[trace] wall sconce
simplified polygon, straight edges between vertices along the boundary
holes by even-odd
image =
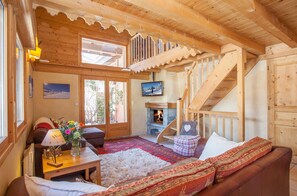
[[[35,50],[29,50],[29,56],[32,62],[33,60],[33,63],[36,59],[40,59],[41,53],[41,47],[40,49],[39,44],[37,38],[36,39],[36,46]]]

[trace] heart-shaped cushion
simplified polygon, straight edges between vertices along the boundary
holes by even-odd
[[[181,135],[190,135],[194,136],[198,135],[196,130],[197,122],[195,121],[183,121],[181,128],[180,136]]]
[[[191,130],[191,125],[187,124],[185,125],[184,126],[184,130],[187,132]]]

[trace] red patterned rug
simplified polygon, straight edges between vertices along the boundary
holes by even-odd
[[[158,144],[152,142],[137,136],[133,137],[125,138],[118,139],[108,140],[106,140],[103,148],[97,148],[99,154],[103,154],[114,153],[120,151],[122,151],[134,148],[139,148],[161,159],[171,163],[172,164],[187,158],[176,153],[171,149]]]

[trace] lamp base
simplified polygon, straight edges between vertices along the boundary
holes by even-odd
[[[55,167],[60,167],[64,164],[62,163],[57,163],[47,162],[47,166],[48,165]]]

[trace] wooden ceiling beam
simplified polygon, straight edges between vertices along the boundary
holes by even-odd
[[[115,77],[131,79],[139,79],[148,80],[150,76],[150,73],[144,73],[146,72],[140,73],[136,73],[130,72],[120,71],[122,69],[119,68],[115,69],[114,67],[110,67],[111,69],[119,71],[116,71],[107,70],[104,68],[100,68],[98,67],[97,69],[79,66],[72,66],[59,64],[49,63],[34,62],[33,65],[33,70],[36,71],[44,72],[61,73],[67,74],[84,75],[96,76],[111,77]]]
[[[159,0],[124,0],[141,8],[162,16],[163,17],[172,19],[187,27],[194,28],[192,27],[203,29],[207,33],[209,33],[216,37],[218,36],[228,40],[232,43],[248,50],[256,54],[265,54],[265,46],[255,42],[255,41],[241,35],[227,28],[217,24],[198,13],[192,9],[174,0],[169,1]]]
[[[260,26],[265,30],[269,32],[269,33],[283,42],[289,46],[293,48],[297,47],[297,34],[293,31],[287,26],[279,20],[277,16],[276,16],[271,12],[264,6],[255,0],[246,0],[242,1],[234,0],[224,0],[224,1],[235,9],[240,12],[245,16]]]
[[[152,72],[157,73],[161,72],[161,69],[157,68],[152,68],[145,71],[148,72]]]
[[[107,19],[112,20],[115,25],[119,24],[129,31],[129,29],[137,29],[138,32],[148,34],[154,37],[178,43],[182,45],[200,50],[205,51],[216,53],[220,53],[220,46],[212,42],[208,41],[200,40],[196,37],[188,36],[183,32],[178,32],[171,29],[165,27],[154,22],[138,16],[110,7],[104,5],[90,0],[59,0],[58,2],[55,0],[33,0],[38,5],[43,5],[46,7],[53,6],[50,8],[59,8],[63,11],[71,10],[71,13],[78,12],[74,14],[78,14],[84,12],[89,14],[87,15],[93,15],[99,18],[103,18]]]

